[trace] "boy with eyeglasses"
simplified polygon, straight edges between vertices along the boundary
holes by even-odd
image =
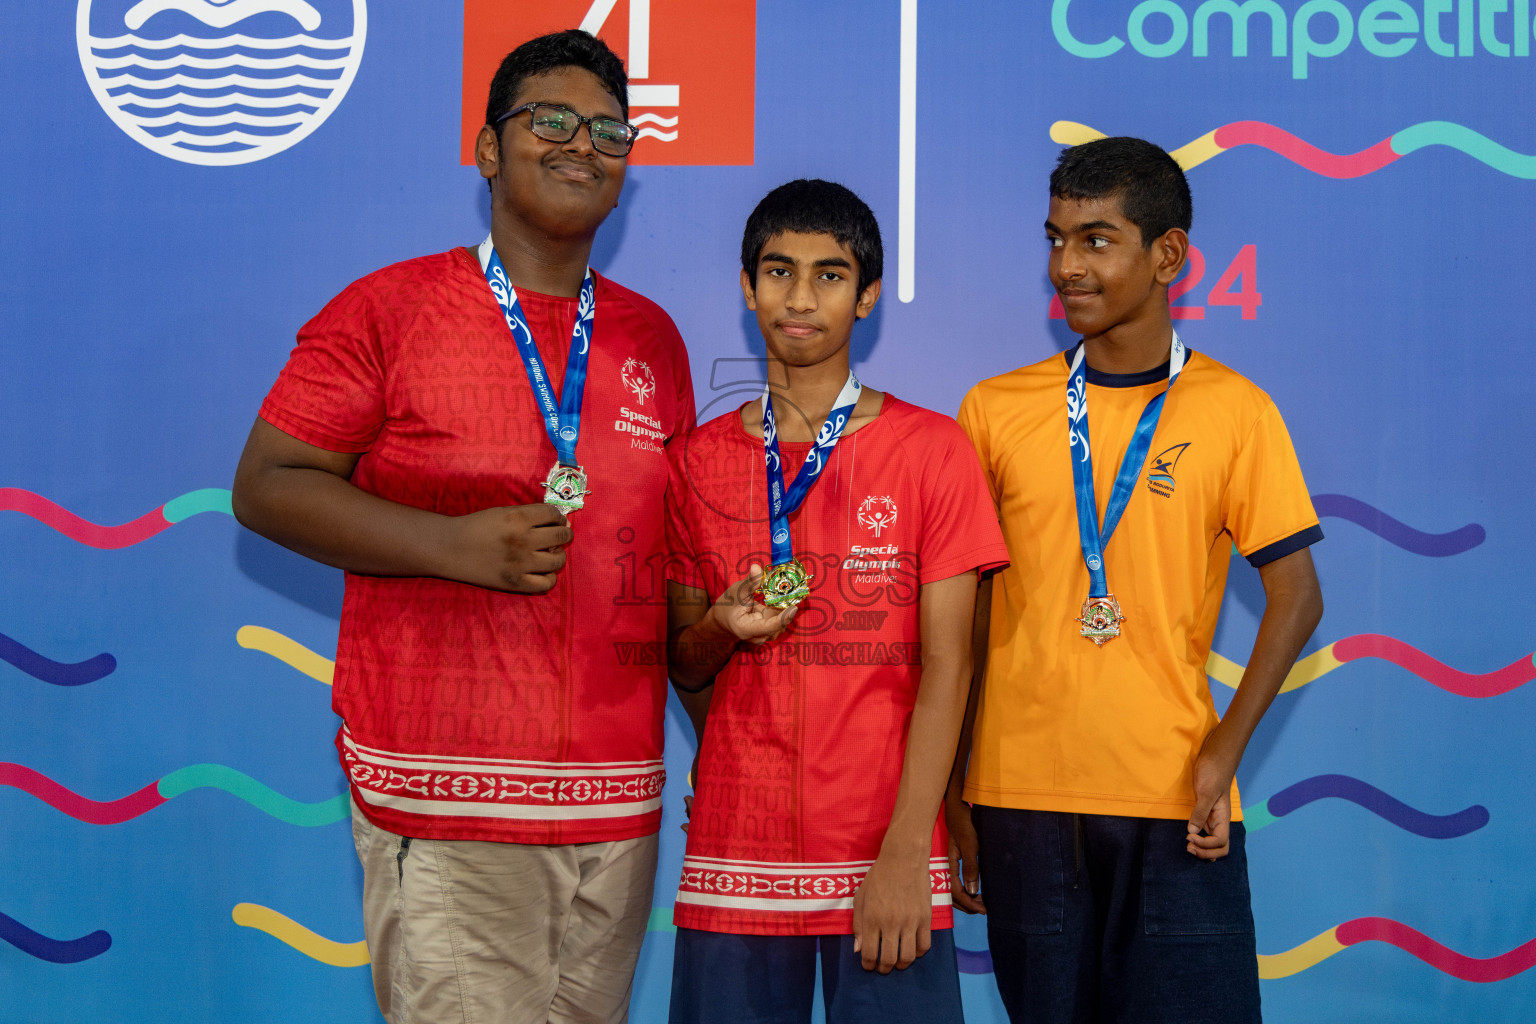
[[[767,344],[768,385],[760,398],[704,425],[675,447],[668,519],[677,556],[669,573],[670,672],[702,738],[682,876],[675,907],[672,1024],[786,1024],[811,1020],[818,957],[828,1024],[946,1024],[962,1020],[941,807],[969,679],[971,621],[977,571],[998,566],[1006,556],[975,456],[953,420],[862,386],[849,367],[850,334],[879,299],[883,247],[870,208],[840,184],[802,179],[769,192],[747,220],[742,246],[741,289]]]
[[[619,199],[635,129],[627,123],[627,79],[620,59],[587,32],[571,31],[534,39],[510,53],[494,77],[474,154],[491,192],[492,230],[484,243],[397,264],[353,283],[301,330],[298,345],[262,408],[237,472],[233,507],[244,524],[312,558],[347,569],[333,701],[343,723],[336,743],[351,784],[354,841],[364,870],[364,921],[379,1006],[389,1021],[625,1021],[635,964],[650,914],[662,780],[663,669],[623,664],[619,650],[663,641],[664,609],[623,601],[622,560],[658,557],[664,549],[665,444],[693,427],[694,401],[685,349],[674,325],[659,307],[587,268],[595,233]],[[612,428],[628,413],[647,425],[645,436]]]
[[[971,726],[962,737],[946,809],[964,880],[956,905],[986,914],[995,981],[1012,1021],[1038,1024],[1113,1021],[1240,1024],[1260,1021],[1256,952],[1235,773],[1247,742],[1321,615],[1321,596],[1308,547],[1322,537],[1289,436],[1274,403],[1252,383],[1181,341],[1171,322],[1167,292],[1186,260],[1192,204],[1183,172],[1167,152],[1139,139],[1109,138],[1065,150],[1050,180],[1048,272],[1081,343],[1067,352],[978,384],[963,401],[959,419],[981,457],[1007,542],[1012,564],[983,585],[976,615],[985,644]],[[1217,719],[1205,673],[1233,546],[1258,568],[1267,602],[1244,677],[1224,717]]]

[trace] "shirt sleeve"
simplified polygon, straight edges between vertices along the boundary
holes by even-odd
[[[1223,502],[1223,523],[1240,553],[1256,568],[1320,541],[1323,535],[1288,432],[1277,408],[1268,402],[1237,455]]]
[[[946,420],[931,432],[931,448],[925,461],[923,502],[924,520],[921,538],[919,583],[925,584],[975,570],[982,572],[1008,564],[1009,559],[983,469],[964,432]]]
[[[686,436],[674,436],[666,446],[669,470],[666,504],[667,579],[684,586],[706,589],[703,575],[699,568],[691,513],[693,502],[686,463],[690,439]]]
[[[299,331],[297,344],[258,414],[270,424],[308,444],[336,452],[366,452],[384,425],[386,415],[384,363],[376,304],[365,280],[350,285]]]
[[[979,387],[973,387],[962,402],[957,419],[962,431],[970,441],[979,459],[986,485],[994,506],[999,506],[999,491],[990,452],[990,436],[979,393]]]

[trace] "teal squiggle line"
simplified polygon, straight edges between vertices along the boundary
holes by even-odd
[[[1276,816],[1268,811],[1267,800],[1254,804],[1243,804],[1243,823],[1247,832],[1251,833],[1272,824],[1277,820]]]
[[[317,827],[341,821],[350,815],[347,793],[316,803],[303,803],[287,797],[234,769],[218,764],[200,764],[183,767],[160,779],[157,789],[163,798],[169,800],[197,788],[217,788],[238,797],[270,816],[289,824],[306,827]]]
[[[1457,149],[1502,173],[1528,180],[1536,179],[1536,155],[1526,155],[1515,152],[1471,129],[1452,122],[1432,121],[1413,125],[1394,134],[1391,139],[1391,149],[1400,156],[1405,156],[1421,148],[1433,145],[1442,145]]]
[[[172,524],[176,524],[189,517],[203,512],[220,512],[232,516],[231,493],[228,489],[218,488],[204,488],[180,496],[165,503],[162,509],[162,514],[166,521]]]

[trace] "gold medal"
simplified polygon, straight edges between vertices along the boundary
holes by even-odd
[[[768,607],[781,608],[805,598],[810,592],[809,582],[813,577],[797,558],[787,562],[773,565],[766,570],[755,591]]]
[[[1104,597],[1089,597],[1084,602],[1081,617],[1076,619],[1081,625],[1080,635],[1094,642],[1096,646],[1101,647],[1109,641],[1121,635],[1121,625],[1125,619],[1114,596],[1108,595]]]

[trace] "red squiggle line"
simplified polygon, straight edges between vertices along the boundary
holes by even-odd
[[[138,543],[166,529],[171,525],[158,508],[131,521],[117,526],[103,526],[81,518],[42,496],[20,488],[0,488],[0,511],[16,511],[30,516],[79,543],[101,549],[117,549]]]
[[[13,786],[26,792],[74,818],[91,824],[104,825],[117,824],[136,817],[166,802],[157,790],[158,780],[127,796],[113,801],[98,801],[83,797],[62,786],[45,776],[23,765],[0,762],[0,786]]]
[[[1257,145],[1270,150],[1320,175],[1336,178],[1352,178],[1369,174],[1400,158],[1391,148],[1391,137],[1355,154],[1338,155],[1322,150],[1284,130],[1264,122],[1240,121],[1216,129],[1214,140],[1217,146],[1228,149],[1243,145]]]
[[[1529,655],[1501,669],[1485,674],[1466,673],[1446,665],[1394,637],[1375,634],[1362,634],[1337,640],[1332,646],[1333,655],[1340,662],[1348,662],[1365,656],[1387,660],[1447,691],[1464,697],[1481,698],[1501,695],[1536,679],[1536,662]]]
[[[1348,946],[1364,941],[1382,941],[1398,947],[1440,971],[1463,980],[1484,983],[1502,981],[1536,966],[1536,938],[1499,956],[1483,959],[1469,957],[1448,948],[1405,924],[1387,918],[1369,917],[1341,923],[1336,930],[1336,937],[1341,944]]]

